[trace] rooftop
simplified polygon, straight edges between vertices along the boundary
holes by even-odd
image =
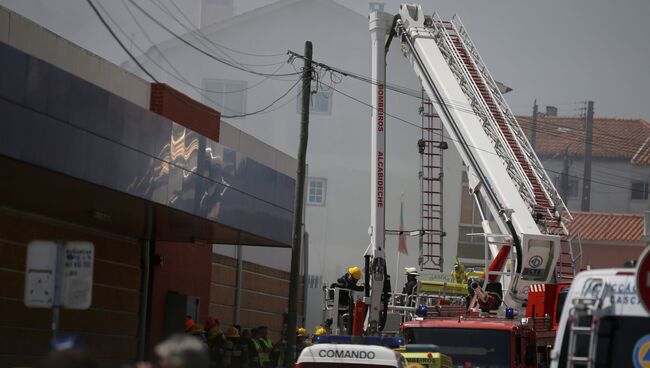
[[[569,226],[570,233],[575,234],[579,234],[581,240],[598,241],[640,242],[643,236],[644,220],[644,216],[640,214],[607,213],[599,212],[581,212],[575,211],[571,213],[575,219]]]
[[[650,124],[642,119],[631,119],[595,117],[593,124],[593,136],[592,155],[596,158],[621,159],[628,160],[640,165],[650,165],[650,149],[648,141],[650,137]],[[585,117],[571,117],[539,116],[537,122],[535,151],[541,156],[554,156],[568,147],[570,154],[576,157],[584,157],[585,133]],[[531,134],[531,117],[518,116],[517,119],[530,140]]]

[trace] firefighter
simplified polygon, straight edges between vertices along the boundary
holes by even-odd
[[[197,338],[201,341],[205,343],[207,342],[206,337],[205,331],[203,325],[198,323],[194,323],[196,324],[193,324],[189,332],[190,336],[194,336]]]
[[[346,330],[350,331],[352,327],[352,323],[353,307],[349,290],[360,291],[364,290],[363,286],[357,284],[361,277],[361,269],[357,266],[349,268],[345,274],[338,279],[336,283],[332,284],[330,288],[348,289],[339,291],[339,303],[338,318],[341,324],[345,326]]]
[[[311,343],[308,341],[309,335],[306,330],[306,329],[301,327],[296,330],[296,357],[299,357],[303,349],[308,346],[311,346]]]
[[[269,367],[271,364],[271,360],[270,355],[274,348],[273,343],[268,337],[268,326],[259,326],[257,329],[258,337],[257,341],[260,346],[260,351],[259,358],[261,367]]]
[[[317,335],[325,335],[327,334],[327,330],[321,326],[319,326],[319,327],[315,329],[314,333],[315,337]]]
[[[226,342],[224,348],[224,362],[223,366],[227,368],[244,368],[248,367],[249,359],[247,346],[240,339],[239,331],[234,327],[229,327],[225,332]]]
[[[253,368],[260,368],[261,366],[260,356],[261,350],[261,346],[259,342],[259,332],[258,328],[254,328],[250,330],[245,330],[242,336],[245,340],[247,344],[249,353],[250,361],[249,367]]]
[[[407,280],[406,284],[405,284],[402,292],[408,296],[413,295],[416,287],[417,285],[417,276],[419,276],[419,274],[416,269],[415,267],[408,267],[404,269],[407,276]]]
[[[349,268],[347,272],[341,277],[336,281],[338,282],[334,284],[330,287],[336,287],[358,291],[363,291],[364,287],[361,285],[357,285],[357,283],[361,277],[361,270],[358,266],[354,266]]]
[[[454,269],[452,272],[451,277],[451,281],[455,283],[465,284],[468,280],[467,274],[466,274],[464,265],[462,264],[458,258],[456,258],[456,262],[454,265]]]
[[[205,336],[205,341],[209,340],[209,337],[210,331],[213,327],[217,327],[217,329],[220,325],[219,320],[213,317],[208,317],[205,322],[204,324]]]
[[[215,368],[222,367],[224,352],[225,338],[223,332],[218,327],[214,326],[208,330],[208,338],[207,342],[210,356],[210,367]]]

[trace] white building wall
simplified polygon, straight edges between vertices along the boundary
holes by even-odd
[[[351,266],[363,264],[363,255],[369,243],[370,173],[370,108],[334,92],[331,114],[311,114],[308,156],[309,176],[327,178],[326,205],[306,207],[306,229],[310,236],[309,274],[321,276],[321,282],[333,282]],[[303,53],[305,39],[313,42],[315,60],[366,76],[370,75],[370,44],[367,18],[329,2],[302,2],[237,23],[226,23],[209,36],[214,42],[261,54],[291,51]],[[408,229],[419,228],[419,155],[416,150],[420,129],[387,116],[387,132],[386,225],[390,230],[399,228],[400,197],[404,200],[404,226]],[[280,108],[273,112],[234,119],[223,117],[227,123],[291,155],[297,154],[300,116],[295,99],[283,105],[289,99],[278,102]],[[264,79],[226,66],[198,55],[184,46],[165,49],[166,56],[193,85],[201,86],[204,78],[243,80],[251,87]],[[449,273],[455,259],[460,201],[461,164],[452,144],[445,157],[445,220],[447,236],[446,267],[445,273]],[[288,89],[299,76],[287,78],[270,78],[247,91],[247,111],[254,111],[265,106]],[[399,42],[394,41],[388,59],[388,82],[420,91],[419,82],[401,54]],[[386,245],[388,269],[395,281],[395,268],[400,273],[397,288],[401,290],[404,281],[403,266],[417,266],[418,238],[408,238],[409,256],[401,256],[397,266],[397,237],[388,236]],[[415,124],[420,125],[419,100],[389,91],[387,98],[387,112]],[[345,76],[334,88],[370,104],[370,84]],[[309,292],[311,298],[306,327],[312,328],[321,321],[320,288]],[[271,262],[269,257],[289,257],[289,250],[268,250],[264,252],[245,251],[246,260],[264,264]],[[168,77],[167,81],[200,101],[201,96],[196,90]],[[270,32],[279,35],[267,44],[257,45],[260,33]],[[260,63],[261,58],[234,55],[242,63]],[[280,72],[300,71],[302,60],[296,60],[293,67],[284,67]],[[277,66],[250,68],[272,72]],[[288,96],[296,98],[299,87]],[[322,76],[329,85],[329,75]]]
[[[647,167],[631,165],[627,160],[610,160],[596,158],[592,160],[592,181],[590,201],[590,211],[595,212],[641,213],[648,208],[648,200],[636,199],[631,199],[631,182],[636,181],[650,181],[650,171]],[[571,210],[581,211],[581,203],[584,172],[584,159],[570,159],[569,179],[578,180],[578,188],[577,195],[569,196],[567,206]],[[563,158],[548,160],[540,157],[550,178],[554,181],[563,170]],[[556,185],[557,189],[562,191],[558,181]]]

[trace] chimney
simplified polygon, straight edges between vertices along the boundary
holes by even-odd
[[[201,0],[201,21],[200,26],[201,28],[219,22],[223,21],[232,17],[234,13],[234,0],[221,0],[217,1],[213,0]]]
[[[385,2],[369,2],[369,8],[370,12],[377,11],[384,11]]]
[[[557,111],[558,111],[557,107],[553,106],[546,106],[546,116],[557,116]]]

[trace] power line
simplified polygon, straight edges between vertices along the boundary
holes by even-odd
[[[231,62],[222,59],[208,52],[188,41],[170,29],[132,0],[127,0],[148,18],[175,38],[200,53],[218,62],[236,69],[252,74],[263,76],[271,76],[275,77],[288,76],[293,76],[302,74],[298,72],[294,73],[275,74],[265,73],[242,67]]]
[[[102,22],[109,32],[122,48],[130,57],[142,70],[146,74],[155,82],[159,83],[157,79],[143,66],[125,46],[105,20],[99,11],[94,5],[91,0],[86,0],[93,9],[98,17]],[[280,100],[286,96],[298,83],[300,80],[299,78],[291,87],[278,98],[274,100],[268,105],[255,111],[256,112],[233,115],[221,115],[221,117],[228,118],[238,118],[261,113],[269,109]],[[188,103],[180,96],[174,91],[170,89],[170,93],[179,100]],[[208,109],[202,108],[200,109],[214,115],[214,112]],[[209,99],[211,102],[211,99],[207,96],[203,96]],[[113,23],[116,22],[111,18],[110,18]]]
[[[266,54],[258,54],[240,51],[215,42],[208,37],[198,26],[194,25],[187,15],[182,10],[174,1],[170,1],[171,4],[192,27],[192,29],[184,26],[171,12],[167,13],[169,15],[181,25],[185,29],[191,32],[196,32],[203,38],[217,48],[222,48],[230,51],[236,53],[243,55],[259,57],[271,57],[286,56],[286,53]],[[240,65],[257,66],[261,66],[274,65],[276,64],[250,64],[240,63]],[[164,6],[162,0],[158,0],[159,5],[168,10],[167,6]],[[153,2],[157,0],[149,0]],[[222,51],[225,55],[226,53]]]
[[[344,70],[340,68],[329,65],[312,60],[312,64],[327,71],[334,72],[346,76],[371,84],[379,85],[379,82],[370,77]],[[479,114],[474,111],[470,105],[457,101],[448,100],[443,102],[444,105],[454,110],[472,113],[482,118],[488,118],[483,114]],[[388,83],[382,83],[387,90],[391,90],[417,99],[421,99],[420,92],[409,88]],[[612,151],[622,151],[632,154],[636,153],[638,147],[627,146],[614,146],[607,143],[592,143],[592,146],[600,147]],[[560,134],[556,131],[538,127],[538,131],[546,132],[548,135],[565,138],[578,143],[584,144],[584,140],[579,137],[573,137]],[[290,50],[288,54],[298,58],[304,58],[303,56]],[[507,123],[509,126],[514,124]]]
[[[178,76],[178,77],[164,68],[163,66],[159,64],[152,58],[141,48],[135,42],[134,44],[143,55],[152,63],[171,76],[183,83],[191,87],[201,94],[199,91],[218,94],[223,94],[240,93],[255,88],[271,78],[270,76],[266,76],[256,83],[243,89],[228,91],[216,91],[203,88],[192,83],[177,69],[154,42],[132,12],[131,10],[124,0],[121,2],[131,17],[146,39],[151,43],[151,47],[156,50],[159,55],[172,69]],[[107,16],[124,36],[129,37],[126,33],[119,25],[101,5],[99,2],[98,6],[105,12]],[[272,73],[275,73],[281,69],[283,65],[281,65]],[[220,106],[222,105],[210,100]],[[285,60],[282,64],[286,64]],[[276,79],[279,80],[286,81],[282,79]],[[204,97],[208,98],[207,96],[203,95]]]
[[[372,109],[376,110],[376,108],[369,104],[334,87],[329,86],[330,88],[340,94],[341,94],[350,99],[366,106]],[[414,123],[402,118],[388,113],[384,110],[384,114],[390,117],[399,121],[417,128],[421,130],[421,125]],[[611,187],[626,189],[637,192],[644,192],[642,191],[636,190],[616,184],[603,182],[592,179],[589,182],[595,183]],[[445,135],[442,133],[434,133],[443,139],[447,139],[455,142],[459,142],[457,140]],[[471,145],[467,145],[470,147],[493,155],[499,155],[495,153],[478,147],[476,147]],[[545,171],[554,173],[559,174],[563,174],[562,172],[548,169],[544,168]],[[580,176],[570,174],[567,176],[585,180],[585,178]]]
[[[91,7],[97,16],[108,31],[121,47],[127,54],[138,66],[142,71],[154,81],[158,83],[157,79],[153,75],[147,71],[144,67],[134,56],[125,46],[113,31],[109,25],[108,25],[91,0],[87,0],[87,2]]]

